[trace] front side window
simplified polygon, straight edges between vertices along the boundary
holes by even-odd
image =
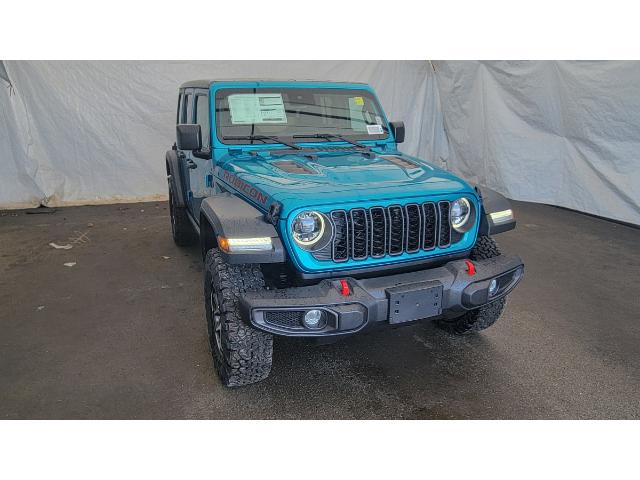
[[[202,148],[207,150],[210,146],[210,127],[208,103],[208,96],[204,95],[197,95],[195,103],[196,115],[196,123],[200,125],[202,138]]]
[[[388,138],[388,128],[381,108],[373,95],[365,90],[342,89],[292,88],[246,88],[242,89],[221,89],[216,92],[216,122],[217,134],[220,141],[227,144],[279,143],[273,139],[253,140],[247,137],[270,136],[296,142],[308,142],[317,141],[313,135],[324,135],[326,140],[335,141],[334,135],[354,141],[361,140],[379,140]]]

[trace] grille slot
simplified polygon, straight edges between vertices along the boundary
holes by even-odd
[[[391,255],[398,255],[402,253],[404,248],[404,216],[402,207],[396,205],[388,207],[387,211],[389,219],[389,232],[388,253]]]
[[[363,259],[368,257],[368,225],[366,211],[363,209],[354,209],[350,211],[352,231],[351,240],[352,238],[352,259]]]
[[[287,328],[304,328],[302,322],[305,312],[297,310],[277,310],[273,311],[265,311],[264,316],[265,322],[272,325]]]
[[[316,255],[317,260],[328,260],[330,251],[330,258],[337,262],[343,262],[350,259],[361,260],[368,258],[381,258],[387,255],[399,255],[403,253],[414,253],[439,247],[447,247],[451,244],[450,209],[450,201],[441,201],[436,203],[428,202],[422,204],[392,205],[388,207],[357,208],[348,211],[336,209],[329,214],[334,228],[334,238],[327,251],[321,258]]]
[[[429,202],[422,205],[424,223],[423,228],[423,249],[428,250],[435,248],[437,238],[437,216],[436,207],[434,203]]]
[[[331,218],[334,228],[333,253],[333,260],[337,262],[347,261],[349,255],[349,247],[348,236],[349,234],[347,216],[346,211],[340,210],[331,212]]]
[[[439,232],[439,247],[445,247],[449,245],[451,241],[451,230],[449,218],[450,212],[450,203],[448,202],[442,201],[438,203],[439,211],[439,223],[440,227]]]
[[[372,207],[369,211],[371,226],[371,256],[374,258],[378,258],[383,257],[386,253],[387,224],[385,212],[382,207]]]
[[[405,251],[408,253],[415,253],[421,248],[421,222],[420,207],[416,204],[410,204],[405,206],[406,224],[406,242]]]

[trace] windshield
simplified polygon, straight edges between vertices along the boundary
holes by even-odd
[[[216,127],[219,140],[226,144],[255,144],[290,142],[340,141],[340,137],[347,141],[387,139],[388,135],[388,128],[381,108],[375,98],[369,91],[356,89],[288,88],[219,89],[216,94]]]

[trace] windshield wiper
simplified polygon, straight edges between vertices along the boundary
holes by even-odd
[[[302,148],[297,145],[283,141],[283,140],[276,136],[260,135],[246,135],[242,136],[223,136],[223,140],[271,140],[275,142],[289,147],[296,150],[300,150]]]
[[[366,150],[370,150],[370,147],[348,139],[340,135],[334,134],[321,134],[315,133],[317,134],[305,134],[293,135],[292,139],[293,138],[316,138],[328,140],[332,139],[336,139],[350,144],[357,147],[362,148]]]

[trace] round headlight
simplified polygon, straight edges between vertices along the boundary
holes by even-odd
[[[321,213],[314,211],[304,211],[297,215],[292,222],[292,234],[295,241],[303,247],[311,247],[321,239],[325,231],[325,222],[324,217]]]
[[[457,231],[462,233],[467,230],[466,227],[470,217],[471,213],[471,206],[469,202],[466,198],[463,197],[458,199],[451,203],[450,213],[451,223],[452,227]]]

